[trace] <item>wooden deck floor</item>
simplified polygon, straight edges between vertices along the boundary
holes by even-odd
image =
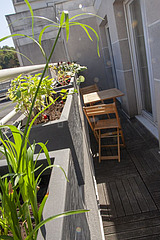
[[[99,197],[102,218],[104,227],[105,237],[106,240],[126,240],[130,239],[134,240],[145,239],[145,240],[160,239],[160,156],[158,146],[158,141],[148,132],[144,126],[139,123],[136,119],[131,120],[131,121],[122,116],[122,125],[124,133],[126,145],[126,148],[121,150],[121,161],[119,164],[116,160],[102,161],[99,165],[97,158],[94,159],[95,168]],[[94,151],[96,145],[93,139],[90,143],[94,145]]]

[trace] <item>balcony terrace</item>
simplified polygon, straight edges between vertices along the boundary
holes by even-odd
[[[126,148],[121,150],[121,162],[113,160],[111,161],[103,161],[99,164],[97,159],[94,160],[95,170],[99,196],[99,201],[105,236],[105,240],[114,240],[143,239],[147,240],[154,239],[159,239],[160,233],[160,184],[160,157],[159,153],[158,142],[146,128],[135,119],[131,120],[127,119],[121,112],[121,121],[125,138]],[[98,147],[94,141],[94,135],[91,140],[93,149],[98,148]]]
[[[93,157],[94,163],[96,181],[98,190],[100,211],[102,216],[105,239],[110,240],[143,239],[147,240],[154,239],[159,239],[160,233],[160,189],[159,185],[160,181],[160,159],[158,141],[139,121],[134,118],[128,120],[119,107],[119,111],[126,144],[126,148],[121,148],[121,162],[113,160],[98,162],[97,157]],[[84,183],[85,193],[85,203],[90,211],[91,216],[88,221],[90,231],[94,234],[95,224],[98,228],[99,219],[97,213],[97,207],[94,189],[92,181],[92,177],[94,176],[94,169],[92,172],[92,160],[90,160],[89,148],[88,133],[83,130],[84,138],[83,142],[84,146],[83,153],[85,161],[84,167],[85,185]],[[39,66],[34,66],[34,70],[29,67],[19,68],[8,71],[1,71],[1,79],[8,79],[19,73],[19,69],[23,72],[34,71],[40,70],[44,65]],[[98,146],[91,131],[90,135],[91,139],[91,147],[93,156],[97,156]],[[100,235],[100,226],[94,238],[91,233],[90,239],[100,240],[96,238]],[[81,103],[79,107],[82,123],[86,123],[83,120]],[[73,192],[82,187],[75,184],[75,189]],[[91,186],[92,188],[91,197],[88,198]],[[51,223],[52,228],[56,230],[56,226]],[[60,153],[60,158],[63,151],[63,155],[66,150],[64,149]],[[78,197],[73,201],[75,202],[81,197]],[[65,165],[66,163],[66,154],[65,156]],[[96,224],[94,223],[95,219],[96,215]],[[112,153],[114,156],[114,152],[112,149]],[[57,182],[55,185],[58,188]],[[90,225],[92,221],[92,228]],[[55,155],[59,153],[55,152]]]

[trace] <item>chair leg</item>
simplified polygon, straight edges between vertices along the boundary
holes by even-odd
[[[101,131],[99,129],[99,164],[101,161]]]
[[[121,137],[124,147],[125,145],[125,144],[123,132],[124,131],[120,130]]]
[[[93,132],[97,142],[99,142],[98,134],[97,131],[93,130],[95,131]]]
[[[118,152],[118,162],[120,162],[120,137],[119,128],[117,128],[117,138]]]

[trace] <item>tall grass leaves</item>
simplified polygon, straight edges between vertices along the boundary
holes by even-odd
[[[31,14],[32,20],[32,35],[34,39],[34,15],[33,10],[28,0],[24,0],[28,7]]]
[[[1,42],[7,39],[12,37],[12,38],[20,36],[22,37],[26,37],[30,39],[35,43],[37,44],[42,53],[46,60],[46,55],[44,49],[43,49],[41,44],[39,44],[39,42],[35,39],[32,37],[25,34],[19,34],[21,33],[17,34],[14,34],[6,36],[0,39],[0,43]]]
[[[59,214],[56,215],[48,218],[44,220],[43,220],[34,228],[33,232],[29,234],[25,240],[29,240],[33,235],[37,230],[38,232],[38,229],[48,222],[55,219],[67,216],[78,214],[87,212],[90,210],[72,210],[74,211],[69,211]]]
[[[68,42],[69,39],[69,16],[68,11],[64,11],[65,17],[65,24],[66,34],[66,38]]]

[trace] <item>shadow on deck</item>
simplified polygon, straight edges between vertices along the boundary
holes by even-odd
[[[121,161],[119,164],[117,160],[102,161],[99,165],[98,158],[94,159],[95,170],[99,196],[99,201],[104,228],[105,236],[106,240],[146,239],[144,240],[160,239],[160,162],[160,156],[158,146],[158,141],[148,132],[144,126],[135,119],[131,120],[127,119],[121,114],[121,121],[127,148],[121,149]],[[95,152],[98,151],[98,146],[91,136],[91,143]]]

